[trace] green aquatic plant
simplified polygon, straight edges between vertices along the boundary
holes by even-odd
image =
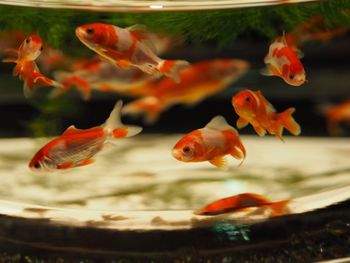
[[[282,31],[289,31],[299,24],[307,22],[316,15],[323,17],[328,27],[339,26],[349,27],[350,23],[350,0],[330,0],[313,3],[295,4],[267,7],[234,9],[226,10],[182,12],[126,13],[109,13],[68,10],[35,8],[4,6],[0,6],[0,31],[19,30],[29,33],[36,33],[42,36],[46,42],[56,47],[69,50],[78,42],[74,35],[75,28],[83,23],[100,22],[111,23],[123,27],[138,23],[144,24],[151,30],[168,34],[175,34],[180,33],[191,43],[197,43],[211,41],[219,47],[229,46],[239,35],[246,35],[257,34],[271,39],[281,34]]]

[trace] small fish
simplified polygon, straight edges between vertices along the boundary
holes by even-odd
[[[98,57],[86,60],[83,59],[77,60],[73,63],[72,68],[73,72],[63,71],[55,71],[53,74],[55,79],[63,85],[65,89],[57,89],[53,92],[52,97],[60,95],[75,86],[81,93],[84,100],[90,99],[92,90],[95,90],[103,92],[111,92],[120,94],[126,96],[136,97],[148,95],[153,88],[153,80],[157,79],[158,75],[150,75],[143,72],[135,67],[131,67],[125,70],[122,70],[114,65],[106,61],[101,61]]]
[[[342,122],[346,123],[350,125],[350,99],[347,100],[337,105],[328,107],[327,108],[323,110],[327,120],[327,124],[328,130],[331,135],[336,135],[341,133],[341,129],[339,124]]]
[[[186,135],[176,143],[172,150],[173,157],[180,161],[187,162],[199,162],[208,161],[215,166],[221,169],[227,169],[227,164],[224,156],[228,154],[241,161],[241,164],[246,156],[246,151],[241,141],[238,133],[236,129],[230,126],[222,116],[216,116],[203,128],[191,132]]]
[[[264,60],[264,63],[268,66],[262,73],[263,75],[270,76],[276,76],[281,77],[284,81],[290,85],[295,86],[299,86],[303,84],[306,80],[306,74],[303,66],[299,59],[299,58],[303,56],[301,52],[296,52],[296,47],[290,47],[287,43],[285,36],[281,38],[277,38],[269,47],[269,51]]]
[[[284,128],[296,136],[300,134],[301,130],[299,125],[292,116],[296,108],[289,108],[281,113],[276,113],[275,109],[266,99],[261,93],[260,91],[244,90],[236,94],[232,99],[232,104],[239,117],[237,121],[237,127],[241,129],[250,123],[259,136],[264,136],[267,132],[277,137],[283,141],[282,133]]]
[[[30,97],[34,90],[39,87],[44,86],[52,86],[58,88],[62,88],[62,85],[57,82],[42,75],[35,61],[40,55],[43,49],[43,43],[39,36],[33,35],[27,37],[20,46],[18,50],[11,50],[17,53],[17,59],[13,58],[4,59],[3,62],[7,63],[10,62],[17,63],[13,71],[13,75],[18,77],[24,81],[24,93],[25,97]]]
[[[124,70],[130,66],[136,67],[149,74],[156,74],[161,73],[173,79],[174,81],[179,82],[178,73],[185,68],[190,64],[186,61],[182,60],[166,60],[162,59],[155,54],[156,52],[154,45],[148,36],[148,33],[143,25],[135,25],[124,29],[113,25],[100,23],[94,23],[81,26],[76,29],[76,35],[82,43],[94,51],[103,58],[111,62]]]
[[[244,193],[217,200],[207,205],[201,209],[193,213],[200,215],[217,215],[225,213],[230,213],[242,211],[251,208],[262,208],[271,210],[271,216],[278,216],[286,214],[288,211],[287,206],[290,200],[285,200],[277,202],[272,202],[263,196],[257,194],[249,193]]]
[[[74,126],[70,126],[62,135],[52,140],[39,150],[32,159],[29,164],[29,168],[36,172],[43,171],[51,171],[70,168],[87,165],[93,162],[93,157],[100,151],[101,151],[105,143],[110,140],[133,136],[141,132],[142,128],[137,126],[124,126],[120,120],[120,113],[122,106],[122,101],[118,101],[115,106],[109,117],[103,125],[84,130],[75,128]]]
[[[154,123],[159,117],[160,113],[177,104],[193,105],[200,102],[206,98],[215,94],[227,88],[229,84],[235,81],[249,69],[249,63],[243,60],[235,59],[212,59],[195,63],[180,72],[180,83],[176,83],[170,79],[164,78],[148,86],[153,86],[153,91],[147,97],[141,98],[126,105],[123,109],[123,114],[137,115],[144,114],[146,118],[145,119],[148,124]]]

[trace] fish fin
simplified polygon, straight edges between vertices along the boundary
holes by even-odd
[[[260,74],[264,76],[273,76],[272,72],[270,71],[269,67],[265,67],[267,68],[264,68],[260,70]]]
[[[62,135],[65,135],[74,134],[82,130],[78,129],[73,125],[72,125],[70,126],[64,131]]]
[[[216,157],[212,158],[214,159],[209,160],[210,163],[219,168],[223,170],[227,170],[228,168],[227,162],[224,156],[218,156]]]
[[[78,166],[85,166],[90,164],[96,161],[93,159],[88,159],[86,160],[85,160],[79,163]]]
[[[278,121],[274,121],[270,126],[268,130],[269,130],[270,133],[274,135],[283,142],[284,142],[283,135],[283,128],[282,124]]]
[[[3,59],[2,62],[5,63],[17,63],[18,62],[17,59],[11,58],[6,58],[8,59]]]
[[[260,74],[266,76],[281,76],[281,72],[271,64],[269,63],[266,68],[260,70]]]
[[[124,60],[118,60],[117,59],[116,64],[120,69],[126,69],[130,67],[131,63],[130,61]]]
[[[301,133],[301,129],[300,126],[295,120],[292,115],[295,111],[295,108],[291,107],[293,108],[289,108],[283,112],[278,115],[278,118],[281,123],[283,126],[285,128],[291,133],[296,136],[297,136]]]
[[[256,132],[259,136],[265,136],[266,132],[266,129],[265,129],[259,125],[253,125],[253,127]]]
[[[153,53],[157,53],[157,51],[156,47],[153,42],[150,38],[150,33],[147,29],[146,26],[140,24],[136,24],[127,28],[126,29],[142,43],[148,47]]]
[[[145,97],[132,102],[128,104],[122,109],[122,113],[124,114],[136,116],[142,114],[146,115],[145,116],[145,120],[147,124],[152,124],[158,119],[160,114],[163,109],[161,103],[158,98],[151,96],[147,97]]]
[[[249,122],[241,117],[239,117],[236,123],[238,129],[240,129],[246,127],[249,123]]]
[[[304,57],[304,53],[299,49],[295,47],[293,47],[293,51],[294,51],[298,59],[299,58],[300,59]]]
[[[9,53],[14,53],[18,54],[18,51],[20,50],[12,48],[8,48],[4,50],[4,52]]]
[[[104,130],[113,138],[121,138],[120,134],[121,134],[123,129],[124,129],[123,133],[126,134],[122,137],[130,137],[135,135],[141,132],[142,131],[142,127],[136,126],[125,126],[121,121],[121,116],[122,105],[123,103],[120,99],[115,105],[109,117],[103,125]]]
[[[244,161],[246,157],[246,150],[243,144],[242,144],[240,140],[237,146],[236,144],[231,151],[230,154],[236,159],[241,160],[241,161],[238,166],[241,166]]]
[[[267,109],[267,112],[272,113],[272,112],[276,112],[276,110],[272,104],[263,96],[260,90],[257,90],[256,93],[260,100],[264,102],[263,103],[266,105]]]
[[[34,88],[33,87],[29,87],[28,83],[26,82],[28,81],[24,81],[23,88],[23,92],[26,99],[27,97],[27,99],[31,97],[34,91]]]
[[[204,127],[209,128],[220,130],[222,131],[227,130],[233,131],[236,134],[238,134],[237,130],[233,127],[229,125],[223,116],[219,115],[211,119],[211,121]]]
[[[73,167],[73,162],[71,161],[70,161],[60,164],[57,165],[57,169],[68,169]]]
[[[180,81],[180,77],[179,75],[181,71],[182,70],[190,65],[190,63],[184,60],[164,60],[160,61],[157,67],[158,71],[165,75],[165,76],[169,77],[175,81],[177,83],[181,82]]]
[[[151,63],[145,63],[141,65],[137,65],[138,68],[142,71],[148,74],[155,74],[157,72],[157,68],[156,65],[155,65]]]
[[[284,201],[275,202],[270,204],[269,206],[271,210],[271,216],[281,216],[289,213],[289,210],[287,206],[290,201],[291,200],[282,200]]]

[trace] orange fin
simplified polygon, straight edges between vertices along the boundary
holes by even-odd
[[[159,71],[160,72],[166,76],[171,78],[177,83],[181,82],[180,81],[180,77],[179,75],[182,69],[187,68],[190,64],[189,62],[182,60],[164,60],[162,61],[161,61],[157,67],[157,68]]]
[[[259,136],[265,136],[266,132],[266,130],[262,127],[260,125],[257,125],[253,126],[253,127],[255,131],[256,131]]]
[[[151,96],[147,97],[145,97],[134,101],[126,105],[123,109],[122,113],[128,115],[136,116],[144,114],[145,115],[145,119],[148,124],[152,124],[158,119],[160,114],[163,109],[161,103],[158,98]]]
[[[271,210],[271,217],[275,216],[279,216],[284,215],[289,213],[289,210],[287,206],[290,201],[291,200],[282,200],[284,201],[275,202],[270,204],[269,206]]]
[[[281,122],[284,128],[285,128],[291,133],[296,136],[300,134],[301,133],[301,129],[299,124],[296,122],[292,116],[292,115],[295,111],[295,108],[290,108],[279,114],[279,119]]]
[[[8,59],[3,59],[2,62],[5,63],[17,63],[17,59],[11,58],[6,58]]]
[[[227,170],[228,169],[227,162],[224,156],[218,156],[216,157],[212,158],[214,159],[209,160],[210,163],[219,168],[223,170]]]
[[[14,53],[18,54],[19,49],[18,51],[18,49],[8,48],[4,50],[4,52],[9,53]]]
[[[131,64],[132,63],[126,60],[117,60],[116,63],[117,66],[122,69],[125,69],[129,68],[129,67]]]
[[[236,124],[238,129],[240,129],[246,127],[249,123],[249,122],[241,117],[237,120]]]
[[[73,162],[71,161],[70,161],[57,165],[58,170],[59,169],[68,169],[72,167],[73,167]]]
[[[246,152],[245,148],[241,142],[239,142],[239,144],[233,147],[233,148],[230,153],[233,157],[239,160],[241,160],[241,163],[240,161],[239,166],[242,165],[243,161],[244,161],[246,156]]]
[[[85,160],[78,164],[78,166],[85,166],[90,164],[94,162],[96,160],[92,159],[88,159],[86,160]]]

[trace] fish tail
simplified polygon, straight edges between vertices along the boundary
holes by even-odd
[[[139,115],[145,115],[145,119],[146,123],[151,124],[155,122],[159,117],[160,114],[162,110],[162,107],[160,101],[156,97],[150,96],[148,97],[142,98],[130,103],[124,107],[122,113],[124,114],[136,116]]]
[[[136,126],[125,126],[121,121],[121,115],[122,105],[123,103],[120,99],[115,105],[109,117],[103,126],[105,130],[110,137],[113,138],[121,138],[130,137],[136,135],[142,131],[142,127]]]
[[[283,127],[285,128],[291,133],[296,136],[300,134],[301,133],[301,129],[300,126],[295,120],[292,115],[295,111],[295,108],[288,108],[288,109],[281,113],[280,113],[278,118],[280,121]]]
[[[5,63],[17,63],[17,59],[11,58],[5,58],[7,59],[3,59],[2,62]]]
[[[236,143],[230,153],[233,157],[242,161],[239,164],[240,167],[244,161],[246,157],[246,150],[239,137]]]
[[[282,200],[284,201],[275,202],[270,204],[269,206],[271,210],[271,216],[277,216],[286,215],[284,214],[288,213],[288,208],[287,206],[290,201],[291,200]]]
[[[180,81],[180,77],[179,75],[180,71],[189,66],[190,63],[186,61],[182,60],[163,60],[158,64],[157,68],[159,71],[160,72],[166,76],[171,78],[177,83],[181,82]]]
[[[55,78],[60,84],[61,82],[63,87],[57,89],[52,93],[52,97],[56,97],[69,89],[74,86],[77,87],[78,91],[81,93],[83,100],[89,100],[91,96],[91,87],[90,83],[83,78],[79,76],[70,73],[62,72],[56,72],[54,75]]]

